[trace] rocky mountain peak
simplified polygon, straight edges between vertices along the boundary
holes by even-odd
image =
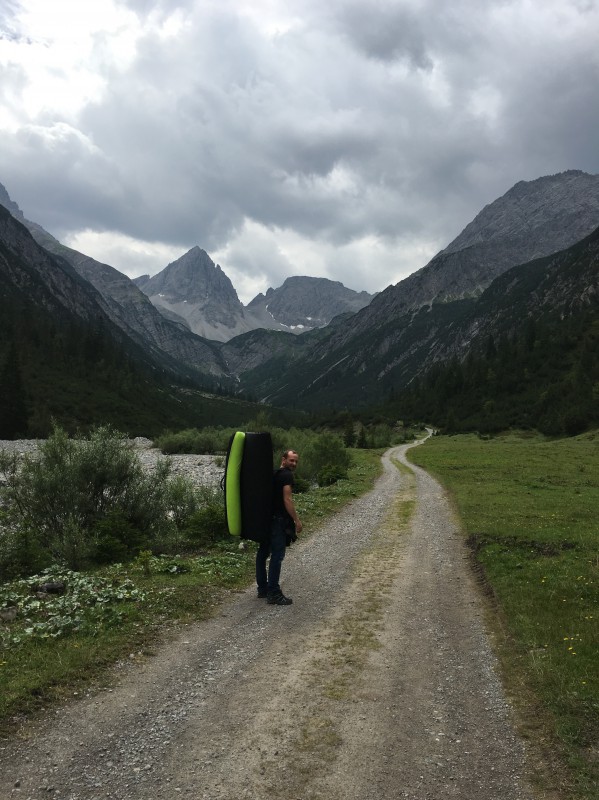
[[[291,276],[286,279],[279,289],[269,289],[263,301],[268,312],[278,322],[288,327],[310,329],[327,325],[333,317],[343,313],[356,312],[371,302],[373,296],[365,292],[356,292],[346,287],[340,282],[323,278],[304,276]],[[250,305],[255,306],[257,298]]]
[[[225,341],[238,333],[243,332],[247,328],[238,329],[239,319],[243,317],[243,307],[231,282],[219,265],[215,264],[207,253],[198,246],[195,246],[186,253],[157,274],[148,279],[138,278],[135,283],[150,299],[155,306],[170,319],[186,325],[192,332],[210,339]]]
[[[231,282],[219,265],[215,264],[207,253],[196,245],[177,260],[171,263],[163,270],[154,276],[145,280],[137,279],[136,283],[149,297],[159,296],[169,303],[177,303],[210,304],[214,299],[228,306],[232,305],[236,307],[241,304]]]
[[[5,187],[0,183],[0,205],[4,206],[11,214],[14,217],[22,222],[23,215],[21,210],[16,202],[12,201]]]
[[[355,292],[339,282],[321,278],[295,276],[287,279],[281,287],[258,294],[246,307],[242,305],[230,280],[223,271],[203,250],[196,246],[152,278],[140,277],[135,282],[161,312],[171,319],[184,323],[195,333],[216,341],[226,341],[240,334],[260,328],[288,331],[296,333],[327,325],[332,318],[340,314],[359,310],[369,303],[373,296],[365,292]]]
[[[590,234],[599,225],[599,175],[591,175],[578,170],[569,171],[539,178],[532,181],[520,181],[502,196],[484,208],[451,243],[425,266],[379,295],[347,332],[348,337],[359,335],[361,331],[382,324],[381,320],[440,302],[444,302],[479,295],[497,277],[516,265],[563,250]]]
[[[563,234],[558,230],[562,221],[574,225],[571,243],[582,238],[590,232],[589,219],[599,224],[599,176],[585,173],[579,170],[570,170],[565,172],[543,177],[530,181],[519,181],[501,197],[485,207],[438,256],[446,255],[471,247],[527,237],[530,259],[542,254],[546,247],[547,237],[558,240],[554,251],[561,249],[561,238]]]

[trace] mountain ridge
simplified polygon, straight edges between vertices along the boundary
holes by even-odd
[[[277,389],[276,375],[270,375],[266,362],[245,374],[238,375],[242,387],[259,392],[256,369],[268,388],[267,397],[273,402],[285,403],[302,401],[315,408],[319,402],[340,405],[347,393],[372,397],[373,392],[367,380],[375,386],[388,386],[392,374],[400,386],[408,382],[411,370],[418,369],[413,355],[439,336],[469,302],[482,294],[492,281],[511,268],[527,261],[527,253],[550,255],[572,245],[593,231],[599,223],[599,177],[574,170],[528,182],[521,182],[488,206],[467,227],[470,241],[478,228],[480,242],[476,247],[469,241],[464,249],[448,254],[462,234],[423,268],[397,284],[386,289],[325,339],[316,341],[307,349],[289,348],[288,358],[293,362],[296,384],[302,387],[294,398],[287,388]],[[505,241],[506,232],[524,222],[536,232],[524,247],[519,234],[516,243]],[[491,260],[491,268],[484,260],[492,246],[485,238],[502,240],[499,251]],[[486,223],[491,216],[502,223],[491,230]],[[577,225],[560,226],[575,216]],[[470,292],[457,291],[461,284],[470,286]],[[530,207],[525,203],[528,190],[532,197]],[[513,263],[519,251],[524,254],[520,262]],[[326,388],[336,383],[339,389],[337,393]],[[283,375],[280,379],[281,386],[286,383]]]
[[[0,183],[0,204],[7,206],[7,199],[10,206],[9,211],[15,219],[25,226],[38,244],[53,255],[62,259],[79,277],[94,288],[102,298],[104,311],[115,325],[140,346],[147,349],[159,363],[171,371],[189,376],[194,372],[208,380],[219,379],[228,379],[228,370],[214,344],[197,336],[180,324],[168,319],[158,311],[143,292],[126,276],[114,268],[62,244],[38,224],[27,219],[17,204],[11,201],[4,187]]]
[[[354,407],[373,405],[387,392],[400,390],[438,364],[447,364],[453,359],[463,360],[489,336],[499,339],[521,330],[529,321],[542,320],[549,314],[556,319],[564,319],[599,307],[599,227],[583,240],[564,250],[514,267],[497,277],[479,297],[432,304],[389,321],[386,326],[362,336],[359,350],[350,344],[327,351],[334,335],[301,352],[287,352],[287,358],[291,359],[294,376],[293,386],[277,378],[266,361],[241,378],[241,385],[256,391],[254,372],[258,375],[260,385],[267,387],[270,402],[285,404],[296,403],[303,408],[346,407],[346,397],[352,397]],[[376,356],[383,349],[385,357]]]
[[[53,254],[34,239],[29,229],[0,203],[0,438],[46,438],[56,423],[73,433],[98,425],[112,424],[130,435],[156,436],[167,428],[211,424],[217,415],[223,424],[239,425],[257,413],[256,405],[221,392],[216,395],[205,382],[198,380],[198,373],[184,368],[182,363],[143,346],[112,320],[109,307],[101,293],[62,256]]]
[[[33,234],[100,293],[104,309],[120,321],[126,334],[135,324],[138,344],[147,338],[149,350],[177,363],[196,364],[194,369],[271,403],[315,409],[328,405],[338,407],[371,403],[382,393],[401,388],[438,361],[464,354],[486,322],[479,318],[470,329],[463,328],[459,348],[454,334],[470,315],[476,315],[498,286],[508,287],[498,279],[510,270],[559,253],[591,234],[599,223],[599,176],[572,170],[515,184],[508,192],[483,208],[461,233],[424,267],[393,286],[388,287],[355,313],[345,312],[333,318],[325,327],[314,327],[298,336],[283,330],[263,328],[250,330],[225,341],[209,341],[192,333],[180,316],[181,322],[165,319],[131,280],[113,268],[65,247],[34,223],[28,223]],[[302,323],[300,314],[305,312],[296,287],[346,289],[338,282],[298,276],[283,283],[282,291],[270,289],[247,304],[255,314],[298,313],[288,321]],[[242,306],[230,281],[198,246],[179,259],[185,270],[203,258],[210,277],[221,276],[223,290],[230,299],[232,310],[250,311]],[[172,354],[147,330],[147,318],[135,319],[140,308],[161,326],[165,326],[176,345]],[[530,298],[534,308],[546,301],[540,296]],[[583,291],[572,284],[563,291]]]
[[[513,266],[564,249],[590,234],[599,222],[599,175],[591,175],[578,170],[570,170],[565,172],[517,183],[501,197],[484,207],[453,241],[430,260],[428,264],[379,294],[367,308],[358,313],[350,335],[357,336],[379,319],[415,310],[435,302],[454,300],[479,294],[500,274]],[[516,230],[518,235],[509,238]]]
[[[458,323],[434,361],[387,405],[387,414],[394,406],[410,416],[416,411],[446,431],[477,430],[481,433],[491,433],[512,428],[535,428],[548,435],[575,435],[599,423],[599,365],[597,345],[599,336],[599,231],[598,227],[592,234],[568,249],[514,268],[498,277]]]
[[[225,342],[237,336],[258,328],[286,331],[298,334],[317,327],[324,327],[338,314],[357,311],[369,303],[374,295],[349,289],[340,282],[318,277],[300,276],[288,277],[279,288],[269,288],[265,294],[260,293],[245,306],[240,301],[232,283],[219,265],[214,263],[208,254],[197,245],[152,277],[144,274],[133,281],[163,314],[185,325],[193,332],[213,341]]]

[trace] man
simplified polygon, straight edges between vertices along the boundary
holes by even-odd
[[[293,499],[294,472],[298,463],[298,454],[293,450],[288,450],[283,453],[280,468],[273,474],[273,507],[270,540],[260,544],[256,557],[256,578],[258,589],[258,597],[266,597],[269,604],[282,605],[291,605],[293,600],[282,593],[279,583],[281,568],[287,544],[287,535],[294,531],[299,534],[303,529],[296,510]],[[270,561],[267,573],[266,562],[270,554]]]

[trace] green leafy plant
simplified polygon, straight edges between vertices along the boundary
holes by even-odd
[[[54,639],[74,633],[94,634],[102,627],[114,625],[121,618],[117,606],[126,601],[142,601],[144,596],[129,579],[118,583],[96,576],[88,576],[56,566],[46,569],[42,573],[0,587],[0,609],[11,607],[18,609],[13,625],[0,629],[0,647],[7,648],[18,646],[26,640]],[[64,594],[56,595],[45,593],[39,589],[50,583],[64,585]]]
[[[340,437],[330,433],[326,432],[320,435],[309,444],[300,459],[299,471],[302,477],[315,480],[321,485],[330,485],[341,478],[347,478],[348,469],[351,464],[351,456]]]
[[[155,446],[159,448],[166,454],[188,453],[203,454],[210,454],[226,452],[229,439],[234,429],[205,427],[201,429],[196,428],[183,430],[178,432],[169,431],[156,438]]]
[[[203,544],[217,541],[228,537],[228,532],[225,515],[223,491],[206,487],[201,487],[198,491],[199,504],[195,511],[187,517],[185,525],[182,529],[182,534],[197,546]]]
[[[83,438],[69,438],[65,431],[57,427],[36,455],[27,455],[20,461],[13,456],[0,453],[0,468],[6,482],[2,492],[4,523],[0,531],[0,572],[6,577],[30,572],[53,561],[64,563],[74,570],[92,563],[106,563],[131,559],[140,549],[170,547],[201,506],[201,500],[189,482],[180,477],[171,477],[169,461],[162,460],[152,472],[145,471],[126,436],[107,426],[95,429]]]

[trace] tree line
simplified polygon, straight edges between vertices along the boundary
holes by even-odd
[[[521,330],[511,335],[489,336],[479,350],[472,350],[463,361],[453,358],[449,362],[435,365],[425,374],[414,379],[410,385],[395,396],[391,404],[404,416],[429,421],[448,433],[476,430],[483,433],[491,433],[512,428],[536,429],[547,435],[575,435],[599,423],[599,319],[593,310],[563,319],[552,318],[541,321],[528,321]]]

